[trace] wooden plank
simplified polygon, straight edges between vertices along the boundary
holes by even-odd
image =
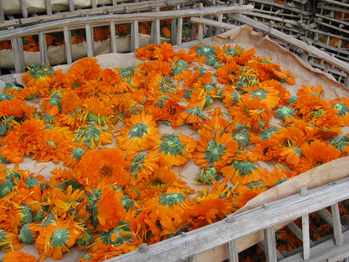
[[[347,9],[349,9],[349,4],[348,4],[344,2],[329,0],[320,0],[323,2],[336,5],[344,7]]]
[[[2,3],[3,0],[0,0],[0,23],[4,23],[5,22],[5,18],[3,10]]]
[[[110,45],[111,53],[117,53],[116,35],[115,27],[115,23],[114,22],[110,22],[109,26],[110,28]]]
[[[68,0],[68,3],[70,12],[73,12],[75,10],[74,1],[75,0]]]
[[[178,261],[191,255],[195,255],[204,251],[258,231],[286,221],[291,221],[296,218],[323,208],[345,199],[349,198],[349,177],[341,180],[336,181],[336,184],[327,185],[309,190],[307,195],[303,196],[296,194],[278,201],[269,204],[267,209],[260,207],[243,213],[235,215],[235,221],[231,223],[227,223],[225,219],[199,229],[187,233],[185,238],[179,236],[171,238],[149,246],[148,252],[142,253],[135,251],[131,252],[118,257],[113,258],[108,262],[123,261],[135,261],[139,262],[144,261],[150,262],[151,261]],[[250,225],[259,225],[253,227]]]
[[[21,11],[23,18],[27,18],[28,16],[28,12],[25,0],[19,0],[19,4],[20,4]]]
[[[72,18],[28,26],[25,28],[19,28],[9,31],[0,31],[0,41],[7,40],[16,37],[21,37],[35,34],[40,31],[42,31],[46,33],[51,32],[61,31],[62,27],[66,26],[70,29],[74,28],[83,28],[87,23],[93,26],[97,26],[108,25],[112,21],[119,24],[128,23],[133,20],[136,20],[140,22],[147,21],[151,21],[155,20],[154,16],[150,13],[137,13],[133,14],[121,14],[119,15],[109,14],[97,16],[92,16]],[[156,18],[162,20],[183,17],[214,15],[225,13],[238,12],[244,10],[253,10],[253,5],[246,5],[241,7],[237,6],[215,6],[207,7],[202,10],[196,10],[190,9],[159,12]]]
[[[228,243],[229,260],[229,262],[239,262],[238,253],[237,245],[236,240],[233,240]]]
[[[263,252],[267,253],[266,252],[266,244],[265,240],[260,241],[257,245],[263,250]],[[284,259],[284,256],[278,251],[276,247],[275,248],[277,257],[277,261]]]
[[[265,229],[264,230],[264,236],[266,244],[266,261],[269,262],[276,262],[277,260],[276,247],[276,243],[274,226],[272,226]]]
[[[267,26],[261,23],[255,21],[251,19],[240,14],[232,14],[229,16],[240,22],[248,24],[266,33],[269,32],[269,35],[283,40],[289,43],[294,46],[302,49],[306,51],[310,54],[320,58],[321,59],[340,68],[342,70],[349,73],[349,64],[338,59],[332,57],[328,54],[312,46],[310,46],[303,42],[291,36],[285,34],[277,30],[271,28],[271,29]]]
[[[276,8],[277,9],[284,9],[289,11],[295,13],[301,14],[306,16],[307,15],[312,15],[307,12],[294,8],[290,7],[280,4],[274,3],[269,1],[261,0],[253,0],[253,2],[263,4],[267,6],[272,6]],[[255,11],[261,11],[256,9]]]
[[[218,17],[218,23],[222,23],[223,25],[222,20],[223,22],[223,14],[220,14]],[[221,31],[220,27],[218,27],[214,26],[216,27],[216,31],[215,34],[218,35],[222,32]]]
[[[302,232],[303,250],[303,258],[304,260],[308,260],[310,257],[310,242],[309,225],[309,216],[310,215],[306,214],[302,216]]]
[[[71,64],[72,62],[72,48],[71,37],[71,33],[67,27],[65,27],[64,26],[63,31],[65,46],[65,50],[66,62],[67,64]]]
[[[179,17],[178,19],[177,34],[177,40],[176,42],[177,46],[180,46],[182,42],[182,38],[183,22],[183,17]]]
[[[172,19],[171,24],[171,44],[174,45],[176,44],[176,40],[177,28],[177,19]]]
[[[139,46],[139,38],[138,25],[138,21],[135,20],[131,25],[131,48],[130,46],[131,52],[135,52],[136,50]]]
[[[201,24],[199,24],[198,29],[198,41],[201,42],[202,42],[204,34],[204,26],[201,22]],[[204,4],[200,3],[199,8],[201,10],[203,10],[203,5]],[[203,18],[202,14],[200,17],[201,18]]]
[[[152,22],[151,33],[151,43],[154,44],[160,44],[160,19],[156,19]],[[159,12],[160,12],[160,8],[158,6],[155,10],[154,17],[157,17]]]
[[[14,62],[15,72],[18,73],[24,72],[24,59],[23,46],[22,38],[16,38],[11,40],[12,49],[14,57]],[[19,43],[21,43],[22,41],[22,44]],[[20,48],[21,47],[23,48]]]
[[[96,9],[97,7],[97,0],[91,0],[91,3],[92,9]]]
[[[40,63],[43,64],[47,65],[48,63],[48,53],[47,46],[46,37],[45,33],[41,32],[39,34],[39,41],[40,59]]]
[[[334,235],[335,243],[337,246],[342,244],[343,242],[343,238],[341,226],[340,215],[338,204],[339,203],[335,203],[337,204],[331,205],[331,210],[333,221],[333,231]]]
[[[93,57],[94,55],[94,51],[93,42],[94,44],[93,37],[93,30],[90,24],[86,24],[85,27],[86,38],[87,48],[87,56],[89,57]]]
[[[52,9],[51,0],[45,0],[46,7],[46,11],[47,15],[52,15]]]
[[[349,23],[345,21],[334,18],[329,17],[324,15],[319,14],[315,14],[315,16],[320,18],[323,19],[338,23],[348,26],[349,26]]]
[[[349,74],[347,74],[344,80],[344,85],[348,87],[349,87]]]
[[[129,8],[130,12],[146,11],[150,9],[150,6],[154,8],[159,6],[160,8],[168,6],[168,0],[159,0],[157,1],[149,1],[137,3],[132,3],[122,4],[115,6],[99,7],[95,9],[86,9],[74,10],[74,6],[70,12],[64,12],[62,13],[58,12],[52,15],[42,15],[38,17],[30,17],[23,19],[21,17],[20,21],[17,19],[13,21],[6,21],[5,25],[0,25],[0,26],[5,28],[11,26],[19,25],[24,26],[33,24],[38,23],[70,18],[77,17],[85,15],[102,15],[108,13],[124,13],[125,7]],[[188,0],[171,0],[171,5],[183,4],[188,3]],[[189,2],[198,2],[195,0],[193,0]],[[119,0],[115,2],[120,2]]]

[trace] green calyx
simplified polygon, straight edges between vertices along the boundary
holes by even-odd
[[[196,47],[197,53],[197,55],[199,58],[203,56],[203,55],[207,56],[216,54],[216,51],[214,47],[208,45],[204,45],[202,46]]]
[[[132,235],[133,234],[127,235],[122,235],[119,233],[124,232],[128,232],[130,231],[130,227],[124,222],[123,221],[119,223],[121,224],[115,228],[110,230],[107,232],[102,232],[101,235],[101,240],[102,240],[104,244],[109,245],[117,246],[122,245],[133,242]]]
[[[227,55],[233,57],[237,56],[243,49],[241,46],[238,46],[233,48],[229,47],[228,48],[226,51],[223,52]]]
[[[212,184],[213,181],[217,180],[217,175],[218,177],[215,167],[211,166],[213,167],[209,167],[207,170],[203,169],[200,170],[196,177],[198,181],[204,184]]]
[[[165,206],[167,205],[171,207],[174,205],[176,205],[185,202],[186,198],[185,197],[182,193],[174,193],[168,194],[170,193],[164,193],[159,200],[159,204],[163,205],[161,206]]]
[[[217,62],[217,60],[216,56],[212,55],[208,55],[205,61],[205,62],[207,65],[212,66]]]
[[[247,160],[243,161],[234,160],[232,164],[235,170],[240,172],[238,173],[242,176],[248,175],[252,173],[252,171],[257,170],[257,168],[256,164]]]
[[[293,117],[295,116],[295,112],[294,108],[287,106],[280,106],[276,111],[276,117],[284,121],[285,119],[289,117]]]
[[[53,234],[52,234],[50,242],[51,242],[52,247],[57,247],[61,248],[65,247],[69,239],[69,234],[70,234],[68,229],[64,228],[57,228]]]
[[[268,92],[264,90],[254,90],[256,91],[252,91],[251,94],[251,98],[257,97],[262,100],[266,98],[267,98],[267,96]]]
[[[141,138],[146,134],[148,134],[148,126],[146,124],[142,123],[136,123],[129,131],[128,133],[131,138]]]
[[[268,139],[273,135],[271,134],[275,134],[279,129],[278,127],[270,127],[270,128],[260,133],[260,135],[259,135],[263,141],[267,140]]]
[[[129,169],[135,179],[137,177],[137,173],[143,166],[144,159],[147,157],[148,153],[146,152],[141,152],[137,154],[136,154],[134,159],[132,160],[132,164],[130,168]]]
[[[184,156],[183,149],[184,147],[185,149],[185,144],[183,145],[181,140],[179,136],[175,133],[171,134],[165,134],[160,138],[161,142],[160,146],[159,151],[160,152],[164,151],[166,155],[169,154],[177,156],[178,154]]]
[[[348,107],[345,103],[339,102],[338,103],[334,103],[332,106],[337,109],[337,113],[339,117],[343,117],[345,115],[349,112],[349,108]]]
[[[18,237],[24,244],[31,244],[35,243],[35,238],[36,240],[35,234],[28,228],[30,228],[30,224],[25,224],[21,229],[19,234]]]
[[[52,67],[51,66],[41,65],[31,65],[30,67],[29,74],[33,76],[36,81],[39,78],[43,77],[47,75],[55,75],[55,73]]]
[[[250,143],[250,134],[248,130],[244,128],[242,129],[240,129],[233,133],[232,132],[232,136],[234,139],[238,144],[240,148],[245,147],[243,146],[248,146]]]
[[[219,161],[221,157],[222,156],[224,155],[226,148],[226,147],[221,144],[219,144],[215,141],[213,140],[214,138],[209,142],[208,141],[208,146],[206,150],[204,152],[206,156],[205,157],[205,158],[208,162],[208,164],[212,164],[216,161]]]
[[[207,120],[206,119],[204,116],[203,112],[201,110],[199,105],[196,105],[195,109],[188,109],[184,111],[188,113],[188,114],[195,115],[203,119],[203,120]]]
[[[72,156],[76,161],[80,161],[81,157],[85,154],[85,150],[81,148],[74,148],[74,149],[71,154],[72,154]]]

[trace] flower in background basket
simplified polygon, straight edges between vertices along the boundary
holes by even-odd
[[[156,124],[153,120],[153,116],[147,114],[146,115],[144,111],[140,114],[134,115],[129,118],[125,120],[126,127],[122,129],[120,133],[116,137],[118,144],[123,150],[137,150],[135,151],[147,150],[152,147],[151,142],[150,144],[151,139],[159,136],[159,132],[156,126]]]
[[[220,172],[220,169],[230,162],[232,158],[238,150],[238,143],[232,138],[231,134],[225,133],[221,130],[214,131],[201,131],[201,138],[198,142],[196,150],[193,154],[195,164],[202,166],[200,167],[214,165],[217,172]]]
[[[180,166],[184,165],[192,158],[192,154],[196,147],[197,143],[194,138],[189,137],[182,134],[175,132],[171,134],[164,134],[159,138],[152,139],[152,150],[157,152],[170,166],[174,165],[175,166]]]
[[[81,174],[80,181],[84,186],[95,187],[99,184],[111,185],[125,187],[129,182],[131,178],[131,173],[126,169],[130,166],[130,162],[125,160],[124,155],[121,150],[114,148],[104,148],[106,149],[91,150],[86,152],[81,158],[79,167],[79,171]]]

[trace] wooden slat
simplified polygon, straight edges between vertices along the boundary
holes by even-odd
[[[116,35],[115,27],[115,23],[114,22],[110,22],[110,26],[109,24],[110,30],[110,45],[111,53],[117,53]]]
[[[65,46],[65,50],[66,62],[67,64],[71,64],[72,62],[72,48],[71,37],[71,33],[67,27],[65,27],[64,26],[63,31]]]
[[[303,250],[303,259],[306,260],[310,258],[310,243],[309,226],[309,216],[310,215],[306,214],[302,216],[302,232]]]
[[[202,42],[204,34],[204,25],[201,23],[200,22],[198,29],[198,41],[201,42]],[[203,5],[204,4],[200,3],[199,8],[201,10],[203,10]],[[202,14],[200,17],[201,18],[203,18]]]
[[[177,46],[180,46],[182,42],[182,38],[183,22],[183,18],[181,17],[179,18],[178,19],[177,34],[177,42],[176,40]]]
[[[221,28],[231,30],[229,29],[233,29],[237,27],[239,27],[238,26],[226,23],[221,23],[221,22],[208,19],[202,18],[192,17],[191,20],[192,22],[199,23],[203,23],[207,25]]]
[[[189,257],[189,258],[184,261],[186,262],[196,262],[195,256],[191,256],[193,257]]]
[[[239,262],[238,253],[237,245],[236,240],[233,240],[228,243],[229,260],[229,262]]]
[[[333,219],[331,214],[325,207],[324,209],[317,211],[317,214],[328,224],[332,227],[333,227]],[[342,224],[341,226],[342,232],[346,231],[346,229]]]
[[[45,0],[46,6],[46,11],[47,15],[52,15],[52,7],[51,0]]]
[[[266,246],[266,261],[269,262],[276,262],[277,260],[276,248],[276,243],[274,226],[272,226],[265,229],[264,230],[264,235]]]
[[[266,252],[266,244],[265,240],[260,241],[257,245],[264,251],[262,252]],[[277,257],[277,261],[284,259],[284,256],[278,251],[276,247],[275,248]]]
[[[25,0],[19,0],[19,4],[20,4],[21,11],[23,18],[27,18],[28,16],[28,12]]]
[[[0,23],[4,23],[5,22],[5,18],[3,10],[2,3],[3,0],[0,0]]]
[[[40,63],[43,64],[47,65],[48,63],[48,53],[47,46],[46,37],[45,33],[41,32],[39,34],[39,41],[40,59]]]
[[[87,48],[87,56],[89,57],[93,57],[94,55],[94,51],[93,42],[94,44],[93,37],[93,30],[90,24],[86,24],[85,27],[86,38]]]
[[[177,19],[172,19],[171,24],[171,44],[174,45],[176,44],[177,27]]]
[[[68,0],[68,3],[70,12],[73,12],[75,10],[74,1],[75,0]]]
[[[24,72],[24,58],[23,45],[22,38],[16,38],[11,40],[12,49],[14,57],[14,62],[15,72],[17,73]],[[22,45],[21,43],[22,41]]]
[[[136,50],[139,46],[139,38],[138,25],[138,21],[135,20],[131,25],[131,48],[130,46],[131,52],[137,51]]]
[[[218,17],[218,23],[222,23],[223,19],[223,14],[220,14]],[[215,34],[218,35],[221,33],[221,28],[220,27],[216,27],[216,31]]]
[[[91,0],[91,4],[93,9],[96,9],[97,7],[97,0]]]
[[[331,210],[333,221],[333,231],[334,235],[335,243],[337,246],[342,244],[343,242],[343,238],[341,226],[340,215],[339,210],[338,203],[335,204],[331,206]]]
[[[40,31],[42,31],[46,33],[51,32],[61,31],[62,27],[66,26],[70,29],[83,28],[87,23],[93,26],[99,26],[108,25],[112,21],[117,24],[128,23],[133,20],[136,20],[140,22],[147,21],[154,21],[155,19],[152,13],[137,13],[133,14],[129,14],[111,15],[109,14],[97,16],[93,16],[81,17],[66,19],[29,26],[25,28],[19,28],[9,31],[0,31],[0,41],[10,39],[14,37],[21,37],[34,34]],[[223,13],[227,13],[238,12],[244,10],[253,10],[253,5],[246,5],[241,7],[237,6],[221,6],[207,7],[202,10],[198,10],[188,9],[184,11],[183,10],[167,11],[159,12],[156,18],[161,20],[170,19],[181,17],[187,17],[204,15],[217,15]]]
[[[160,19],[156,19],[152,22],[151,31],[151,43],[154,44],[160,44]],[[160,12],[160,8],[158,6],[154,11],[154,17],[157,17],[159,12]]]

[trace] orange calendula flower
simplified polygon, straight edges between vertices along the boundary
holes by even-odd
[[[97,62],[97,58],[87,57],[82,59],[81,59],[76,62],[70,67],[68,72],[67,73],[67,79],[71,88],[73,89],[78,88],[82,86],[89,81],[93,80],[97,80],[101,71],[101,68]]]
[[[201,138],[198,142],[196,150],[193,154],[194,162],[201,166],[215,165],[218,173],[220,169],[231,161],[230,158],[234,156],[238,149],[238,144],[233,138],[230,134],[222,132],[222,130],[218,130],[214,131],[207,131],[201,133]]]
[[[247,157],[245,160],[234,160],[231,164],[226,166],[221,169],[222,174],[227,178],[231,180],[234,185],[246,185],[252,182],[256,182],[261,180],[267,177],[268,173],[267,169],[262,169],[258,166],[256,165],[254,161],[250,161]]]
[[[330,104],[336,109],[338,118],[339,118],[339,124],[342,126],[349,126],[349,99],[344,97],[342,98],[340,98],[329,101]]]
[[[90,124],[87,124],[80,127],[80,128],[75,131],[74,140],[77,146],[77,147],[84,148],[89,148],[93,149],[97,147],[97,146],[101,146],[106,144],[110,144],[112,141],[112,137],[113,137],[112,133],[108,130],[109,128],[107,125],[103,127],[100,127],[94,126]]]
[[[69,252],[71,247],[75,244],[77,240],[83,232],[83,228],[79,227],[76,223],[70,220],[64,220],[57,218],[54,222],[48,223],[44,226],[40,227],[39,234],[34,246],[38,249],[42,259],[50,257],[54,260],[59,260],[63,258],[63,253]]]
[[[254,53],[256,52],[255,48],[252,48],[246,51],[243,47],[237,44],[233,47],[229,45],[224,45],[221,50],[220,48],[217,52],[217,58],[221,61],[225,63],[234,63],[242,65],[246,64],[246,63],[254,57]]]
[[[0,229],[0,248],[3,252],[8,253],[19,250],[20,249],[24,246],[20,244],[20,241],[17,235],[17,234],[9,232],[3,231],[5,230]]]
[[[263,181],[262,185],[268,187],[266,188],[271,188],[280,184],[288,180],[288,178],[286,174],[278,168],[275,168],[274,170],[270,172],[267,178]]]
[[[331,161],[340,158],[340,151],[332,145],[317,139],[310,143],[310,144],[306,143],[300,148],[302,155],[297,170],[301,173],[305,172],[311,169]]]
[[[0,150],[0,154],[7,159],[14,162],[18,162],[22,161],[22,157],[31,153],[35,152],[38,148],[38,137],[42,135],[42,131],[44,130],[45,126],[43,121],[39,119],[30,119],[32,120],[27,120],[18,125],[13,129],[9,132],[5,139],[4,139],[2,148]]]
[[[5,255],[2,260],[4,262],[36,262],[38,261],[35,256],[29,254],[24,252],[18,251],[13,251],[15,252],[11,252]]]
[[[279,99],[279,91],[276,89],[267,85],[260,84],[257,86],[253,86],[245,89],[245,90],[250,96],[252,98],[258,97],[261,101],[263,103],[264,103],[269,110],[274,108],[278,105]]]
[[[39,89],[44,88],[50,87],[55,81],[55,73],[52,67],[51,66],[41,65],[37,66],[32,64],[30,68],[29,66],[29,71],[25,73],[22,77],[22,79],[25,85],[29,88],[35,86],[37,86]]]
[[[106,149],[92,150],[88,151],[81,157],[79,170],[81,174],[81,183],[86,186],[95,187],[99,184],[114,185],[125,187],[131,178],[131,174],[126,170],[131,164],[125,160],[123,153],[119,149],[113,148],[104,148]]]
[[[191,124],[196,125],[204,122],[206,119],[202,111],[201,110],[199,105],[195,105],[197,106],[194,108],[190,108],[180,113],[177,122],[179,125],[186,124]]]
[[[121,191],[113,188],[109,186],[104,186],[97,191],[93,190],[92,194],[88,196],[89,202],[89,206],[92,214],[93,224],[94,228],[98,231],[107,231],[111,229],[116,227],[125,214],[126,212],[121,202],[123,195]]]
[[[192,156],[192,154],[196,147],[197,141],[196,143],[195,139],[184,135],[180,133],[175,133],[170,134],[163,134],[160,138],[153,141],[153,149],[151,150],[156,150],[160,156],[162,156],[165,161],[171,166],[181,166],[187,163]]]
[[[124,150],[134,150],[139,151],[144,150],[148,150],[151,146],[150,142],[152,138],[156,138],[159,134],[156,124],[153,120],[153,116],[148,114],[143,111],[142,113],[132,116],[128,119],[125,122],[126,127],[121,130],[117,137],[117,141],[119,146]]]
[[[297,167],[299,163],[301,156],[301,150],[297,147],[286,147],[279,149],[279,157],[281,163],[283,161],[287,164],[293,167]]]

